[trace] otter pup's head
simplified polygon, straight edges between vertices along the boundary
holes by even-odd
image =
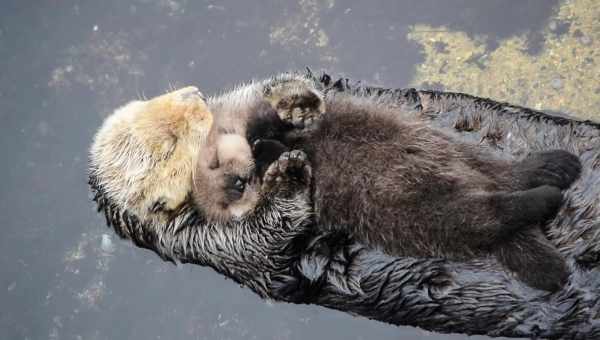
[[[222,112],[216,117],[206,142],[199,155],[193,174],[193,195],[195,205],[200,208],[206,217],[213,221],[224,222],[241,218],[256,207],[260,194],[260,183],[265,170],[274,161],[288,148],[274,137],[283,137],[284,132],[289,129],[279,118],[276,110],[266,101],[259,101],[256,105],[252,105],[245,114],[237,117],[231,112]]]
[[[187,87],[146,101],[133,101],[118,109],[106,119],[96,135],[91,149],[90,162],[90,180],[94,189],[102,195],[103,200],[134,217],[140,222],[163,223],[190,197],[192,170],[196,157],[205,141],[213,121],[213,117],[206,104],[203,96],[196,87]]]
[[[229,133],[211,135],[209,144],[202,150],[193,174],[193,190],[194,202],[204,213],[209,220],[224,222],[233,219],[239,219],[255,207],[259,198],[259,180],[255,170],[255,164],[251,148],[246,139],[239,134]]]

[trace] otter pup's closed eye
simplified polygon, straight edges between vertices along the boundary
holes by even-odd
[[[226,194],[226,200],[230,203],[241,199],[246,188],[247,183],[250,179],[246,177],[241,177],[236,174],[224,174],[224,187]]]

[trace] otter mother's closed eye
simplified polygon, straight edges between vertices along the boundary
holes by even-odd
[[[241,163],[232,168],[245,168],[244,163],[254,163],[254,159],[274,159],[263,154],[273,152],[270,147],[258,153],[255,146],[275,140],[285,146],[274,151],[303,150],[284,154],[270,169],[277,169],[277,164],[283,162],[302,162],[312,165],[315,225],[324,229],[346,228],[358,240],[397,256],[438,257],[468,259],[493,255],[524,282],[537,288],[553,291],[562,286],[568,276],[565,263],[555,247],[546,239],[540,228],[547,219],[553,217],[561,203],[562,196],[560,190],[569,187],[578,176],[581,168],[578,158],[568,152],[559,150],[533,154],[518,162],[497,159],[484,149],[460,143],[447,134],[428,126],[420,121],[401,121],[401,111],[377,103],[369,98],[330,96],[323,102],[317,93],[300,80],[292,80],[265,93],[265,101],[272,105],[257,105],[248,118],[245,132],[248,147],[236,149],[242,154],[228,159]],[[259,192],[260,176],[255,176],[255,181],[246,184],[245,191]],[[204,184],[198,181],[194,182],[194,192],[207,192]],[[265,175],[271,183],[278,173],[269,172]],[[202,203],[210,216],[211,210],[206,201]],[[308,129],[289,129],[309,125]],[[281,128],[282,135],[272,132]],[[254,145],[254,156],[250,147]]]

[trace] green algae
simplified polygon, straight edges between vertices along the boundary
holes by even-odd
[[[411,27],[408,38],[418,43],[422,47],[424,62],[416,66],[416,73],[411,85],[421,87],[427,84],[443,84],[445,90],[463,92],[540,109],[559,111],[569,113],[579,118],[600,120],[600,3],[596,0],[568,0],[560,3],[555,13],[542,31],[543,39],[541,50],[535,53],[530,52],[531,34],[525,33],[499,41],[497,48],[489,49],[486,36],[471,36],[464,32],[450,30],[445,27],[433,27],[426,25],[416,25]],[[564,32],[559,32],[561,27]]]

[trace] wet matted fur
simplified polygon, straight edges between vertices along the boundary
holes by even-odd
[[[187,200],[163,223],[141,218],[113,200],[95,174],[105,165],[92,161],[90,181],[99,209],[105,213],[108,222],[120,235],[130,238],[139,246],[151,249],[166,259],[209,266],[250,288],[261,296],[289,302],[317,304],[394,324],[416,326],[435,331],[499,336],[591,339],[600,337],[600,277],[598,269],[600,258],[600,125],[549,116],[539,112],[461,94],[408,90],[389,90],[353,84],[344,79],[335,82],[325,75],[313,81],[326,92],[345,92],[361,96],[389,96],[391,105],[403,105],[409,113],[426,117],[442,128],[453,129],[467,143],[487,143],[507,157],[519,156],[531,151],[562,148],[579,155],[584,167],[581,179],[565,193],[565,202],[558,215],[547,227],[547,234],[568,260],[572,273],[568,284],[560,291],[551,295],[531,289],[505,274],[495,261],[487,259],[461,263],[435,259],[393,258],[355,243],[344,234],[312,234],[310,227],[297,220],[299,208],[286,201],[278,202],[282,213],[276,215],[271,209],[260,225],[240,224],[230,228],[207,224]],[[224,95],[237,96],[249,90],[242,87]],[[210,110],[219,98],[208,99]]]

